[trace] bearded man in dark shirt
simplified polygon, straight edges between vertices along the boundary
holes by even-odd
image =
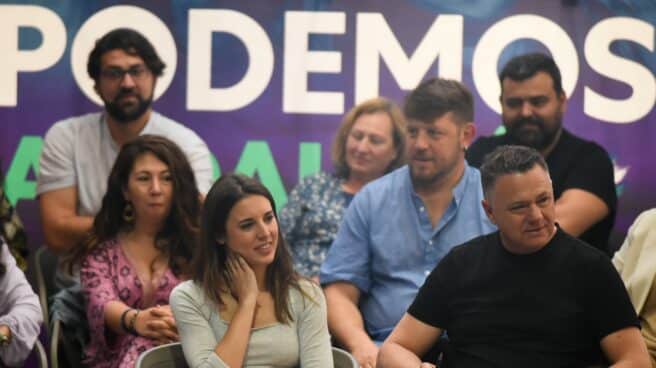
[[[481,137],[468,148],[466,158],[469,164],[479,168],[485,156],[499,146],[511,144],[531,147],[537,150],[545,157],[554,187],[556,218],[564,231],[609,254],[608,241],[614,222],[617,205],[617,198],[614,181],[613,165],[606,151],[596,143],[579,138],[563,128],[562,119],[567,107],[567,98],[562,88],[560,71],[552,58],[539,52],[515,57],[506,64],[500,73],[502,118],[506,134],[499,136]]]

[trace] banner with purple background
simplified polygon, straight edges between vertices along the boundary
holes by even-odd
[[[381,94],[399,102],[422,79],[438,76],[462,80],[475,95],[477,134],[486,135],[500,131],[498,70],[512,55],[539,50],[551,53],[562,70],[564,88],[570,99],[563,123],[571,132],[604,145],[614,160],[617,189],[621,196],[615,231],[624,233],[638,213],[656,205],[656,167],[649,158],[655,156],[656,58],[654,54],[656,9],[655,0],[557,0],[549,1],[477,0],[454,2],[424,0],[392,1],[133,1],[119,5],[114,1],[46,1],[0,2],[0,159],[11,201],[34,200],[42,138],[54,121],[100,109],[99,100],[85,71],[87,57],[95,39],[113,28],[130,27],[140,31],[155,44],[168,66],[157,84],[155,109],[195,130],[206,142],[216,158],[215,175],[232,170],[258,176],[273,193],[279,206],[284,205],[288,191],[305,175],[321,170],[331,170],[330,145],[342,115],[358,101]]]

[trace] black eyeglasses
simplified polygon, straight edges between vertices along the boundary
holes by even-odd
[[[142,80],[149,74],[149,70],[143,65],[138,65],[140,66],[135,66],[128,69],[124,69],[113,67],[108,68],[101,71],[101,76],[105,79],[109,81],[115,82],[123,80],[124,76],[128,73],[132,79],[136,81]]]

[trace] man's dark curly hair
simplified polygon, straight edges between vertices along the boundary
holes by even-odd
[[[120,49],[131,55],[137,56],[141,57],[148,68],[153,74],[158,77],[162,75],[165,65],[158,55],[152,44],[141,34],[134,30],[126,28],[119,28],[108,33],[96,41],[95,47],[90,53],[87,65],[87,70],[88,74],[93,80],[97,82],[100,75],[101,61],[101,57],[107,52],[113,50]]]

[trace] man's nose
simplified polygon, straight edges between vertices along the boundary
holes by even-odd
[[[543,214],[539,206],[538,206],[534,204],[530,206],[528,215],[530,220],[533,221],[537,221],[542,219],[543,218]]]
[[[533,107],[529,101],[523,101],[521,107],[521,113],[523,117],[528,117],[533,116]]]
[[[414,146],[418,149],[426,149],[428,146],[428,138],[426,134],[420,131],[418,131],[416,136]]]
[[[134,87],[136,83],[135,84],[134,78],[133,76],[126,72],[121,79],[121,87],[124,88],[128,89]]]

